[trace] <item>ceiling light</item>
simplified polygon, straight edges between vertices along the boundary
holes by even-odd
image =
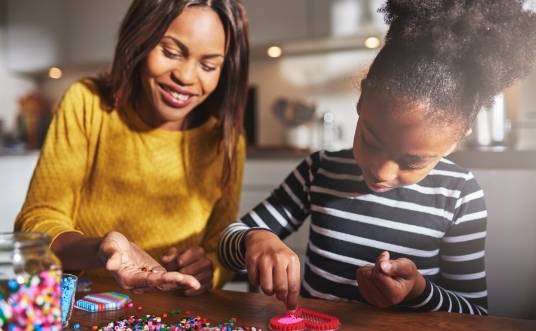
[[[61,69],[57,67],[51,67],[48,72],[49,77],[53,79],[59,79],[62,77],[63,73]]]
[[[282,54],[282,50],[280,47],[276,46],[272,46],[268,48],[267,51],[268,56],[272,58],[277,58],[281,56]]]
[[[372,36],[366,38],[364,43],[365,47],[369,48],[370,49],[374,49],[379,47],[381,43],[379,38]]]

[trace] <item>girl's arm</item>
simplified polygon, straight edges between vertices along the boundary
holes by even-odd
[[[404,302],[404,306],[420,310],[433,311],[437,310],[482,315],[487,315],[487,292],[485,262],[485,248],[487,213],[483,192],[471,174],[461,191],[461,195],[457,202],[455,209],[455,216],[451,227],[442,239],[440,249],[440,274],[438,282],[426,281],[426,287],[422,294],[409,302]]]
[[[301,162],[286,178],[282,184],[264,201],[260,203],[251,211],[242,217],[239,221],[228,226],[222,234],[219,243],[219,258],[226,267],[235,271],[246,272],[245,249],[245,238],[248,231],[259,230],[271,231],[282,240],[300,227],[309,214],[310,210],[310,201],[309,190],[315,171],[314,164],[318,164],[319,154],[314,153]]]

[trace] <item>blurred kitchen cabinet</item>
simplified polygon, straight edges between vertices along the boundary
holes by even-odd
[[[85,0],[65,0],[65,26],[68,27],[65,32],[65,40],[63,50],[65,56],[64,61],[69,64],[84,65],[107,63],[111,63],[113,55],[119,27],[122,19],[126,13],[132,0],[93,0],[89,1]]]
[[[7,67],[14,71],[31,73],[46,70],[51,66],[86,65],[110,63],[112,60],[117,33],[122,19],[132,0],[48,0],[44,1],[26,0],[7,0],[5,7],[6,35],[6,53]]]
[[[253,46],[260,45],[266,45],[272,43],[297,39],[303,39],[308,37],[310,32],[309,24],[311,23],[309,20],[310,0],[243,0],[249,18],[250,30],[250,41]]]
[[[4,49],[5,53],[6,65],[8,69],[20,72],[31,72],[44,69],[57,64],[61,61],[62,57],[61,51],[62,45],[62,31],[65,29],[63,15],[63,0],[49,0],[45,1],[25,0],[7,0],[3,7],[6,11],[4,15],[5,23],[5,45]]]

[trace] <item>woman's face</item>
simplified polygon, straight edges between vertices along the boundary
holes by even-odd
[[[453,151],[459,139],[459,128],[454,125],[441,124],[429,119],[428,104],[395,102],[372,96],[363,95],[358,107],[359,117],[354,139],[354,158],[362,170],[364,179],[368,187],[374,192],[384,192],[397,187],[414,184],[420,181],[431,171],[441,158]]]
[[[208,7],[194,6],[185,8],[179,16],[171,23],[163,37],[157,46],[149,52],[141,75],[144,89],[144,95],[141,112],[142,117],[149,125],[169,130],[180,130],[184,120],[189,113],[205,100],[216,89],[222,69],[225,53],[225,34],[223,25],[216,12]]]

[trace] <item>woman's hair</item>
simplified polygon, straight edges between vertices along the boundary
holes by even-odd
[[[510,85],[515,80],[529,73],[530,69],[536,58],[536,13],[523,9],[524,0],[388,0],[380,10],[385,14],[385,21],[390,24],[385,44],[375,59],[366,77],[361,83],[363,93],[372,92],[380,96],[387,95],[411,102],[427,102],[435,120],[462,121],[459,129],[468,130],[481,107],[492,105],[494,96]]]
[[[171,23],[186,7],[197,6],[207,6],[217,13],[224,27],[226,40],[226,53],[221,75],[216,89],[201,105],[187,116],[185,124],[194,123],[199,118],[206,118],[213,114],[221,119],[222,146],[224,153],[223,183],[227,182],[231,174],[236,155],[236,148],[239,137],[243,130],[243,117],[247,93],[249,60],[248,23],[244,8],[239,0],[134,0],[122,22],[119,32],[111,71],[95,80],[106,107],[121,107],[138,105],[143,94],[141,72],[149,52],[158,45]]]

